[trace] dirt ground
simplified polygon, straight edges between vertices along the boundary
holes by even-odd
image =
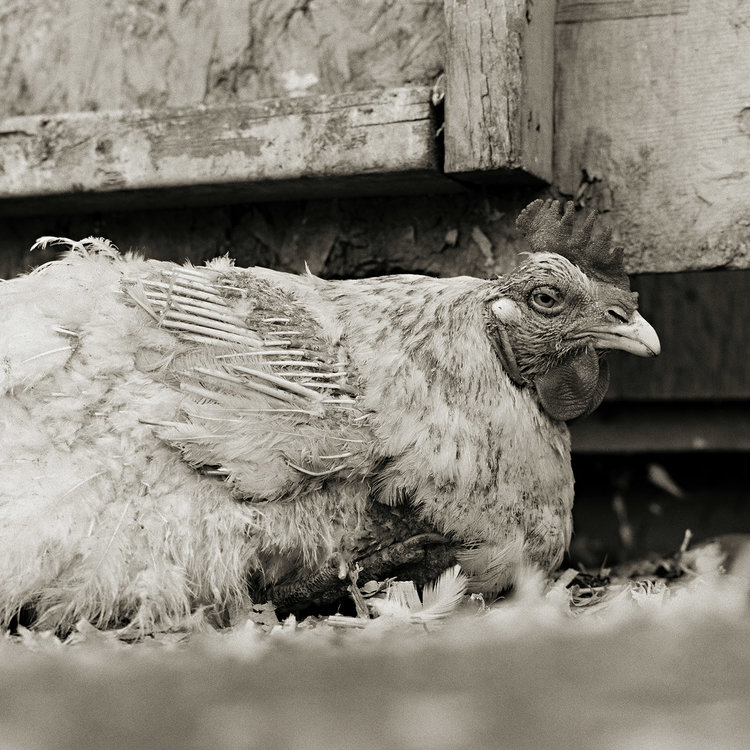
[[[44,750],[90,747],[123,748],[345,748],[446,749],[478,748],[675,749],[715,747],[731,750],[745,748],[750,727],[750,617],[750,558],[744,556],[730,573],[724,573],[710,547],[683,559],[683,576],[670,580],[655,575],[626,580],[612,572],[608,584],[578,582],[569,570],[553,583],[530,573],[512,595],[490,604],[469,597],[446,619],[431,621],[397,613],[364,622],[349,617],[276,622],[272,612],[260,606],[248,619],[220,632],[196,625],[196,632],[171,634],[129,645],[82,622],[64,644],[51,635],[22,631],[0,643],[0,748]]]
[[[747,694],[750,687],[749,621],[728,604],[703,597],[702,603],[644,606],[642,610],[588,620],[560,618],[540,601],[522,611],[509,604],[504,612],[476,621],[458,621],[431,632],[421,629],[362,632],[281,630],[272,636],[260,636],[251,628],[221,635],[194,636],[189,643],[177,646],[149,643],[123,647],[95,637],[73,646],[3,645],[0,672],[0,732],[3,748],[254,748],[570,748],[745,748],[750,725]]]

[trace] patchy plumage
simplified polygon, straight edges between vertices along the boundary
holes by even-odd
[[[559,564],[570,537],[573,488],[566,420],[593,410],[606,391],[607,373],[600,351],[619,347],[638,354],[658,354],[658,338],[636,311],[637,300],[622,280],[621,263],[600,240],[591,241],[591,225],[573,234],[570,209],[560,223],[557,204],[536,202],[519,219],[534,250],[515,272],[496,280],[403,276],[333,282],[261,269],[239,269],[223,258],[198,268],[121,255],[102,239],[74,243],[65,257],[0,286],[3,334],[0,349],[0,620],[6,626],[22,611],[40,627],[66,628],[83,617],[101,626],[124,625],[143,631],[174,627],[198,607],[211,607],[224,622],[249,604],[248,579],[269,587],[340,559],[344,570],[355,555],[354,544],[371,504],[406,504],[426,526],[449,538],[476,589],[496,591],[510,584],[519,565],[534,563],[548,570]]]

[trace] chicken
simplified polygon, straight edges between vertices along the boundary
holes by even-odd
[[[424,527],[450,540],[474,590],[496,592],[511,584],[520,566],[557,567],[570,540],[573,486],[566,421],[591,412],[603,399],[609,376],[602,352],[616,348],[647,357],[660,352],[656,332],[639,314],[622,265],[622,249],[611,249],[608,234],[593,235],[594,216],[575,232],[573,205],[536,201],[517,220],[533,250],[513,272],[493,280],[402,275],[361,280],[328,281],[259,268],[239,269],[224,257],[199,268],[123,255],[105,240],[65,241],[73,247],[64,257],[0,285],[1,334],[0,349],[0,623],[25,622],[62,631],[83,617],[100,627],[124,627],[141,633],[177,627],[201,607],[226,623],[251,605],[249,582],[257,588],[315,575],[334,560],[344,572],[357,556],[357,540],[372,508],[406,507]]]

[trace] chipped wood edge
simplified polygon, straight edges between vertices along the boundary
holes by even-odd
[[[436,135],[437,128],[428,87],[408,87],[376,92],[356,92],[333,96],[302,97],[236,105],[133,112],[92,112],[10,118],[0,122],[0,214],[79,210],[191,203],[222,203],[289,198],[455,191],[461,187],[443,175]]]
[[[551,183],[553,174],[552,146],[553,138],[554,36],[554,4],[515,0],[468,3],[464,0],[444,0],[447,33],[445,120],[445,172],[465,180],[479,182],[515,179],[528,175]]]

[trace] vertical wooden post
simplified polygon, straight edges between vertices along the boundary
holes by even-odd
[[[447,29],[446,91],[445,106],[445,172],[471,180],[507,178],[510,172],[522,170],[547,181],[552,181],[554,38],[555,4],[554,0],[444,0]]]

